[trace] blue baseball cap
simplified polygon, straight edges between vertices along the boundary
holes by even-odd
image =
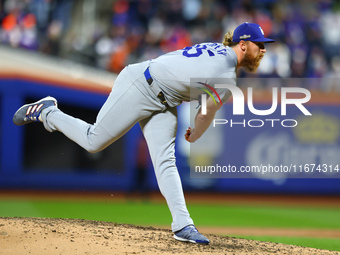
[[[239,42],[242,40],[246,41],[261,42],[267,42],[265,43],[275,42],[275,40],[267,38],[264,37],[264,33],[260,25],[253,23],[249,23],[247,22],[240,25],[234,30],[233,37],[233,42]]]

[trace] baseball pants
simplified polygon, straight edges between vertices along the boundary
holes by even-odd
[[[112,90],[106,101],[98,113],[95,124],[90,124],[66,114],[53,106],[46,109],[42,112],[42,117],[45,128],[50,132],[59,131],[86,150],[93,153],[103,150],[122,136],[138,122],[139,122],[148,146],[159,188],[162,194],[165,198],[173,218],[172,227],[172,231],[177,231],[188,225],[193,224],[186,206],[181,181],[175,161],[175,141],[177,130],[177,107],[172,108],[164,106],[150,88],[144,76],[144,72],[148,66],[148,62],[144,62],[139,64],[129,65],[118,75]]]

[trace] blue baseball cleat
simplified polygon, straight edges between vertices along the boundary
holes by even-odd
[[[26,124],[33,122],[42,122],[41,115],[42,110],[47,108],[51,106],[57,106],[57,101],[55,98],[48,96],[34,103],[28,104],[25,105],[18,109],[16,113],[14,114],[13,119],[13,123],[18,126]]]
[[[202,244],[208,244],[210,243],[209,239],[200,233],[198,231],[194,225],[188,225],[179,231],[175,232],[174,237],[177,240],[187,242]]]

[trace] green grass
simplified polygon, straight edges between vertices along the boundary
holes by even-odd
[[[0,200],[0,216],[40,217],[63,218],[76,218],[108,221],[121,223],[163,225],[169,225],[171,221],[171,215],[165,203],[120,202],[88,202],[66,201],[20,201]],[[192,216],[195,220],[196,224],[204,226],[231,226],[254,227],[276,227],[299,228],[317,228],[340,229],[340,208],[327,209],[315,208],[280,207],[258,206],[226,206],[190,204],[188,208]]]
[[[339,239],[325,238],[318,238],[296,237],[287,237],[267,236],[235,236],[241,238],[254,240],[271,242],[288,244],[314,248],[323,249],[327,250],[340,251],[340,241]]]
[[[0,200],[0,217],[38,217],[61,218],[73,218],[104,221],[141,225],[166,226],[170,227],[171,220],[171,216],[166,203],[120,202],[102,202],[56,201]],[[197,226],[210,226],[257,227],[319,229],[340,229],[340,208],[285,207],[255,206],[206,205],[196,204],[189,204],[188,208]],[[307,238],[295,237],[294,238],[282,237],[247,237],[243,236],[243,238],[250,238],[262,241],[267,241],[284,243],[316,248],[340,251],[340,239]]]
[[[166,204],[156,204],[136,202],[125,203],[123,202],[110,203],[102,202],[85,202],[65,201],[67,202],[60,201],[56,202],[44,201],[33,201],[29,202],[25,201],[0,201],[0,216],[15,217],[37,217],[60,218],[72,218],[92,220],[107,221],[112,222],[145,225],[169,225],[171,222],[171,216]]]
[[[214,226],[235,226],[258,227],[267,227],[308,228],[317,228],[340,229],[340,208],[325,208],[297,207],[251,206],[219,206],[189,205],[188,208],[196,222],[203,225]]]

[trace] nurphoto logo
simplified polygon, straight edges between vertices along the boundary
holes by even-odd
[[[310,91],[304,88],[296,87],[281,87],[281,116],[287,116],[287,105],[294,105],[305,115],[310,116],[312,115],[303,104],[307,103],[311,99],[311,95]],[[276,122],[280,122],[283,127],[294,127],[298,125],[298,122],[294,119],[254,119],[247,120],[245,119],[241,122],[236,122],[231,119],[230,120],[224,119],[213,119],[213,126],[220,125],[224,125],[228,124],[232,127],[238,125],[253,127],[261,127],[265,125],[265,123],[271,124],[271,128],[275,126]],[[247,92],[247,105],[250,112],[255,115],[260,116],[268,116],[275,112],[278,106],[278,88],[274,87],[272,89],[272,104],[269,109],[261,110],[255,108],[253,102],[253,91],[252,87],[248,87]],[[222,84],[216,84],[215,88],[229,89],[233,97],[233,115],[245,115],[245,103],[243,91],[238,87],[234,85]],[[201,115],[207,115],[207,94],[201,94]],[[288,98],[287,93],[301,94],[305,96],[301,98]],[[214,92],[222,104],[219,96],[215,89],[208,85],[202,83]],[[205,89],[203,89],[206,93],[210,95],[216,104],[216,101],[211,93]]]
[[[207,94],[202,94],[202,99],[201,101],[202,105],[201,112],[202,110],[202,115],[206,115],[207,113],[207,108],[206,104],[207,100],[207,95],[208,94],[213,100],[216,106],[217,104],[217,103],[213,95],[208,89],[209,89],[215,94],[218,99],[221,106],[223,105],[223,104],[219,95],[215,89],[211,86],[207,84],[202,82],[198,82],[199,84],[203,85],[208,88],[207,89],[198,87],[197,88],[202,90],[207,93]]]

